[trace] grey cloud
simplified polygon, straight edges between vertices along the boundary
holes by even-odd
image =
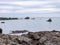
[[[46,12],[42,11],[44,12],[36,13],[29,12],[27,13],[15,13],[14,10],[15,12],[15,9],[11,11],[14,11],[11,13],[7,13],[3,14],[5,13],[2,14],[1,12],[0,16],[4,16],[4,15],[8,17],[9,15],[13,17],[16,16],[14,17],[26,16],[31,16],[29,15],[33,16],[31,15],[35,16],[33,15],[38,16],[36,15],[41,16],[43,15],[44,17],[44,15],[49,16],[50,15],[51,17],[51,15],[55,16],[58,15],[56,16],[60,15],[60,12],[59,11],[55,12],[47,12],[49,11]],[[14,5],[10,4],[0,4],[1,7],[2,5],[5,6],[5,5],[9,6],[13,6],[17,7],[16,10],[18,7],[23,7],[24,9],[29,8],[48,8],[44,6],[46,6],[50,5],[51,7],[49,8],[60,8],[60,3],[58,2],[58,3],[54,0],[32,0],[35,1],[51,1],[53,3],[49,3],[44,5],[39,5],[27,6],[16,5],[12,4]],[[0,0],[1,1],[33,1],[31,0]],[[57,0],[57,1],[58,1],[58,0]]]
[[[60,8],[60,3],[55,3],[53,4],[56,8]]]
[[[15,6],[20,7],[20,5],[12,4],[0,4],[0,6]]]
[[[21,6],[21,7],[29,9],[27,8],[55,8],[57,6],[55,5],[45,4],[47,5],[40,5],[28,6]]]
[[[13,13],[13,16],[12,13],[9,14],[0,14],[0,18],[1,16],[6,17],[22,17],[26,16],[24,17],[29,16],[37,16],[41,17],[41,16],[45,17],[49,16],[48,17],[52,16],[55,17],[55,16],[59,17],[60,14],[56,13],[47,13],[49,14],[45,13],[33,13],[35,14],[31,13],[27,13],[21,14],[20,13],[16,14]]]
[[[60,0],[0,0],[3,1],[60,1]]]
[[[46,1],[44,0],[0,0],[1,1]]]

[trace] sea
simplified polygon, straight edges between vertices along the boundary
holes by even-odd
[[[50,31],[55,30],[60,31],[60,17],[36,17],[28,19],[20,18],[17,20],[0,20],[0,28],[2,29],[3,33],[8,34],[12,32],[12,31],[19,30],[27,30],[32,32],[43,31]],[[50,22],[46,20],[51,19],[53,21]],[[1,23],[4,22],[6,23]]]

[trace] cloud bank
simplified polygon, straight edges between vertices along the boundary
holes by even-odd
[[[6,0],[0,0],[0,16],[15,16],[19,17],[23,15],[26,16],[47,16],[45,17],[50,16],[48,15],[52,16],[56,16],[56,14],[59,18],[60,10],[60,0],[8,0],[10,1]],[[50,15],[50,14],[51,14],[52,15]]]

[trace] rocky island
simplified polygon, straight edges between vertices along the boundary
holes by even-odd
[[[0,17],[0,20],[18,20],[18,18],[14,18],[8,17],[10,18],[4,17]]]

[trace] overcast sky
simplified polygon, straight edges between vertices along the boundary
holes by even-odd
[[[15,17],[28,16],[32,16],[37,17],[35,16],[39,17],[37,16],[42,17],[60,17],[60,0],[0,0],[0,17]]]

